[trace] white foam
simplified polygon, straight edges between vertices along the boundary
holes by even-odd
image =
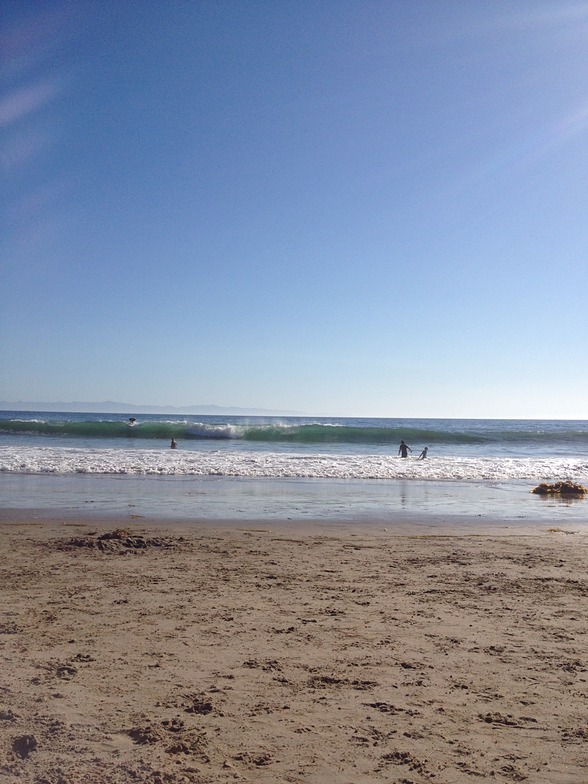
[[[392,456],[345,454],[306,454],[223,450],[209,451],[95,449],[67,447],[38,447],[0,446],[0,472],[27,473],[195,476],[358,479],[450,480],[457,481],[484,480],[499,481],[518,480],[549,481],[571,480],[585,482],[588,476],[588,460],[571,458],[435,457],[420,461]]]

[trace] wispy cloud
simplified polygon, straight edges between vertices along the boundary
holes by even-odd
[[[62,88],[59,79],[47,79],[14,91],[0,101],[0,127],[6,127],[22,120],[47,105],[58,95]]]

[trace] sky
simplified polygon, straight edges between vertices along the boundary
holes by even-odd
[[[186,0],[5,0],[0,15],[0,173],[4,195],[0,209],[0,401],[119,401],[141,405],[217,405],[340,416],[535,418],[588,419],[588,0]]]

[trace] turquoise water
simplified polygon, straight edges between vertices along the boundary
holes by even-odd
[[[359,452],[381,447],[388,452],[402,439],[420,450],[425,445],[439,454],[462,454],[473,453],[490,456],[508,453],[522,455],[545,454],[588,455],[588,421],[531,420],[386,419],[364,418],[246,417],[142,415],[138,413],[132,420],[125,414],[115,415],[72,413],[23,412],[0,412],[0,436],[6,444],[11,436],[22,444],[46,444],[48,440],[58,439],[63,445],[66,440],[89,449],[101,446],[127,448],[136,443],[140,445],[174,439],[185,448],[203,449],[208,442],[219,448],[219,444],[227,443],[233,448],[246,443],[248,448],[290,446],[315,448],[328,446]]]

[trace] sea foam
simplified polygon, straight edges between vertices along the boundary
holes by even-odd
[[[504,481],[515,480],[548,481],[570,480],[584,481],[588,473],[588,459],[556,457],[475,457],[435,456],[425,460],[403,459],[394,456],[346,454],[306,454],[291,452],[214,450],[205,452],[144,449],[53,447],[29,447],[9,445],[0,447],[0,471],[4,473],[138,475],[304,478],[457,481],[483,480]]]

